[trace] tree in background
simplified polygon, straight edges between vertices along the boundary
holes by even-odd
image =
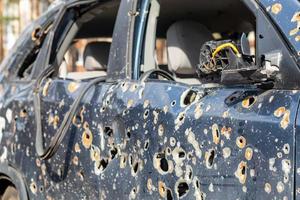
[[[44,12],[53,0],[0,0],[0,62],[3,58],[11,48],[20,34],[31,21],[37,19],[40,14]]]

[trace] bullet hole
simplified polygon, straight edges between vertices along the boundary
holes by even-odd
[[[54,129],[57,129],[60,118],[56,115],[54,117],[52,113],[50,113],[48,119],[48,125],[51,126],[49,125],[53,126]]]
[[[128,139],[132,138],[131,137],[131,132],[129,131],[128,130],[126,134]]]
[[[94,161],[99,161],[100,159],[100,149],[97,147],[92,145],[90,152],[91,160]]]
[[[278,193],[282,193],[283,192],[285,188],[284,184],[283,184],[280,180],[277,184],[276,188]]]
[[[169,168],[167,159],[165,158],[161,158],[160,163],[160,167],[164,172],[168,172]]]
[[[82,142],[83,146],[87,149],[89,149],[92,144],[93,138],[93,136],[89,129],[86,129],[83,133],[82,138]]]
[[[78,166],[79,162],[79,160],[77,156],[74,156],[72,160],[72,163],[76,166]]]
[[[248,97],[242,101],[242,105],[243,107],[248,109],[249,108],[254,105],[254,104],[256,101],[256,97],[252,96],[250,96]]]
[[[28,115],[27,110],[25,108],[21,110],[20,113],[20,117],[22,118],[26,118]]]
[[[110,150],[110,159],[113,160],[116,156],[118,153],[118,149],[114,147]]]
[[[289,180],[289,176],[286,174],[285,174],[283,179],[284,181],[284,183],[288,183]]]
[[[166,199],[169,200],[173,200],[173,195],[171,189],[168,188],[166,194],[167,192]]]
[[[264,36],[261,34],[259,34],[259,38],[262,39],[264,39]]]
[[[200,189],[200,184],[198,179],[196,178],[195,178],[193,183],[194,183],[195,190],[196,189]]]
[[[286,174],[284,175],[288,175],[290,173],[291,169],[291,161],[287,159],[283,159],[282,162],[282,171]]]
[[[144,119],[147,119],[149,115],[149,109],[146,109],[144,113]]]
[[[161,123],[158,128],[158,134],[159,136],[163,136],[164,132],[164,127]]]
[[[187,194],[189,190],[189,186],[186,181],[185,181],[182,179],[180,179],[175,185],[175,190],[177,195],[179,199],[185,197]]]
[[[194,195],[196,198],[196,200],[205,200],[206,198],[206,194],[201,191],[200,189],[200,185],[199,181],[197,177],[195,177],[193,181],[193,185],[195,189]]]
[[[107,107],[103,105],[100,109],[101,114],[102,113],[105,112],[106,108]]]
[[[96,161],[95,164],[95,174],[98,175],[99,175],[103,172],[104,172],[107,167],[109,162],[108,163],[108,159],[104,158],[104,159],[99,160],[101,161]]]
[[[139,187],[135,188],[135,186],[131,191],[129,195],[129,199],[131,200],[132,199],[136,199],[138,191],[139,191]]]
[[[229,116],[229,111],[228,110],[224,112],[222,116],[224,118],[228,118]]]
[[[176,139],[174,137],[170,137],[170,146],[173,147],[176,145]]]
[[[183,112],[179,113],[179,114],[175,121],[175,130],[177,130],[183,125],[185,118],[185,114],[186,113]]]
[[[274,111],[274,116],[278,118],[283,116],[286,111],[286,108],[284,107],[280,107]]]
[[[232,132],[232,129],[229,127],[223,126],[221,130],[221,135],[224,135],[226,138],[227,139],[229,140]]]
[[[176,101],[174,99],[171,103],[171,105],[173,108],[176,104]]]
[[[109,127],[105,127],[104,130],[104,132],[107,136],[112,137],[113,135],[113,130]]]
[[[243,161],[241,162],[240,162],[235,173],[236,178],[238,178],[240,183],[243,184],[245,184],[247,176],[247,163]]]
[[[288,126],[290,122],[290,111],[288,110],[284,107],[280,107],[274,111],[274,116],[278,118],[282,117],[282,119],[280,123],[281,128],[286,129]]]
[[[272,5],[271,9],[272,13],[276,15],[280,13],[282,9],[282,5],[279,3],[274,3],[276,4]]]
[[[265,183],[264,189],[266,193],[270,194],[272,189],[271,184],[269,183]]]
[[[120,168],[123,169],[126,167],[127,161],[127,154],[121,154],[120,159]]]
[[[290,122],[290,112],[288,109],[284,114],[284,115],[280,123],[281,128],[286,129],[288,126]]]
[[[183,121],[183,120],[185,116],[184,112],[183,114],[180,115],[178,119],[179,121]]]
[[[153,123],[156,124],[157,124],[159,115],[159,112],[154,110],[153,113],[154,118],[153,119]]]
[[[180,103],[181,105],[181,107],[185,107],[191,104],[195,101],[197,94],[197,92],[193,90],[190,89],[186,91],[182,94]]]
[[[145,100],[143,106],[144,110],[145,109],[150,105],[150,101],[149,100]]]
[[[74,149],[76,153],[80,153],[81,151],[80,146],[77,142],[74,147]]]
[[[242,136],[240,136],[236,138],[236,145],[241,149],[243,149],[246,145],[246,139]]]
[[[80,127],[84,120],[84,117],[83,116],[85,111],[85,107],[84,106],[79,110],[81,111],[74,116],[72,121],[75,126]]]
[[[212,127],[212,131],[213,141],[215,144],[219,144],[220,140],[220,136],[219,129],[217,124],[214,124]]]
[[[184,151],[180,151],[178,155],[179,158],[185,158],[186,155]]]
[[[164,153],[156,153],[153,158],[153,165],[156,170],[162,175],[169,174],[167,173],[172,173],[174,169],[174,166],[172,161],[166,158]]]
[[[129,158],[129,165],[132,166],[133,164],[133,157],[130,153]]]
[[[42,193],[44,191],[44,187],[42,185],[39,189],[40,192]]]
[[[75,115],[72,120],[73,125],[74,125],[79,128],[81,124],[81,119],[79,115]]]
[[[128,83],[124,82],[121,84],[122,91],[125,92],[128,90]]]
[[[67,88],[70,93],[74,93],[79,87],[79,83],[74,82],[70,82],[72,83],[69,83]]]
[[[282,149],[284,153],[285,154],[289,154],[290,152],[290,146],[287,142],[287,144],[284,144],[283,149]]]
[[[126,108],[123,112],[123,116],[128,115],[129,114],[129,110],[127,109]]]
[[[83,127],[85,129],[89,129],[89,125],[88,122],[84,122]]]
[[[158,184],[158,189],[159,193],[162,198],[165,198],[167,194],[166,192],[166,188],[165,183],[164,183],[161,181],[159,181]]]
[[[187,141],[192,145],[195,151],[196,156],[199,158],[203,157],[202,156],[202,152],[200,148],[199,143],[196,139],[195,135],[191,129],[190,127],[190,129],[186,129],[185,134],[186,138],[187,136]]]
[[[33,194],[36,194],[37,192],[37,186],[35,182],[32,182],[30,185],[30,189]]]
[[[191,166],[189,165],[186,166],[185,180],[187,180],[189,184],[190,183],[192,182],[193,174],[193,170]]]
[[[110,104],[110,100],[111,99],[107,98],[105,103],[107,104],[105,105],[109,105]]]
[[[249,147],[247,148],[246,149],[245,154],[245,158],[249,161],[252,159],[253,155],[253,150]]]
[[[134,178],[139,170],[139,163],[137,160],[132,166],[131,174]]]
[[[223,150],[223,157],[226,159],[230,157],[231,153],[231,149],[229,147],[225,147]]]
[[[127,104],[127,109],[129,109],[133,107],[134,101],[131,99],[130,99]]]
[[[165,152],[167,155],[171,155],[172,151],[168,146],[165,151]]]
[[[172,153],[173,159],[176,164],[177,165],[181,165],[186,158],[186,152],[180,147],[176,147],[173,151]]]
[[[130,88],[130,92],[133,92],[137,90],[138,86],[137,84],[133,84]]]
[[[215,157],[216,156],[215,151],[216,150],[212,149],[208,151],[205,156],[206,158],[206,166],[209,170],[210,169],[212,168]]]
[[[149,140],[147,140],[144,145],[144,150],[147,151],[149,147]]]
[[[150,177],[147,181],[147,187],[148,191],[152,193],[153,186],[152,181],[152,180]]]

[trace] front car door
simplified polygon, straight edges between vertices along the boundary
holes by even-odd
[[[123,118],[122,126],[126,127],[126,134],[128,138],[127,147],[124,151],[124,163],[128,157],[131,172],[127,170],[126,174],[128,186],[132,188],[130,195],[137,198],[198,199],[291,199],[295,198],[295,170],[296,158],[295,121],[297,116],[299,101],[299,71],[291,44],[285,43],[286,35],[281,35],[276,26],[271,25],[264,6],[255,2],[248,2],[244,2],[255,14],[257,22],[256,32],[257,36],[257,62],[261,60],[261,55],[265,55],[275,50],[280,50],[283,58],[280,67],[280,78],[274,87],[266,88],[264,84],[248,85],[213,86],[209,85],[191,86],[174,82],[174,80],[153,80],[151,73],[135,82],[124,82],[117,91],[117,98],[124,103]],[[136,31],[136,38],[142,38],[147,24],[143,24],[149,12],[148,22],[154,22],[151,18],[151,8],[148,13],[147,7],[157,8],[155,1],[150,5],[142,4],[140,12],[140,32]],[[137,58],[137,63],[133,63],[135,75],[139,76],[142,61]],[[137,46],[136,56],[152,47],[142,45],[139,50]],[[143,64],[147,63],[149,54],[142,54]],[[170,79],[170,76],[164,76],[162,71],[152,71]],[[145,36],[145,45],[150,37]],[[118,179],[125,176],[117,174]],[[282,10],[286,6],[282,1]],[[299,6],[296,1],[294,6]]]

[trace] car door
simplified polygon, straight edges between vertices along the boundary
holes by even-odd
[[[94,1],[75,1],[68,3],[59,3],[54,12],[49,12],[42,20],[55,18],[51,23],[51,30],[48,22],[45,27],[48,32],[41,44],[39,53],[34,59],[34,64],[27,82],[10,83],[6,76],[11,77],[15,74],[8,72],[8,68],[1,75],[1,90],[3,94],[1,101],[1,174],[10,175],[4,172],[10,171],[13,181],[23,198],[38,199],[85,198],[94,199],[101,197],[100,183],[102,179],[99,175],[99,171],[111,155],[113,160],[116,154],[115,148],[106,147],[105,143],[101,147],[101,156],[104,156],[107,149],[107,158],[100,160],[100,141],[103,136],[101,130],[109,131],[107,124],[111,124],[111,116],[105,111],[109,110],[110,99],[118,79],[126,79],[129,75],[129,69],[127,64],[128,40],[131,36],[130,26],[132,18],[126,13],[133,8],[134,1],[125,1],[120,5],[111,47],[109,63],[113,67],[109,67],[107,76],[83,81],[78,81],[60,78],[55,72],[58,68],[57,63],[52,63],[51,57],[55,57],[56,51],[63,47],[56,45],[59,41],[65,41],[68,34],[65,30],[69,28],[74,16],[73,10],[88,9],[101,3]],[[21,43],[17,51],[23,51],[29,49],[29,44],[33,43],[35,27],[34,25],[25,36],[26,44]],[[7,62],[11,66],[10,70],[15,70],[16,66],[21,64],[23,60],[10,58],[14,63]],[[16,171],[17,175],[13,174],[8,166],[12,166]],[[46,33],[43,24],[40,24],[42,31],[38,32]],[[59,133],[60,128],[66,128],[64,134]],[[62,136],[56,142],[54,147],[55,136]],[[104,6],[109,6],[120,1],[116,1]],[[123,36],[118,36],[121,31]],[[68,113],[73,113],[72,117]]]
[[[102,185],[112,184],[109,179],[104,179],[100,174],[106,167],[110,163],[114,163],[118,153],[117,147],[112,141],[106,142],[103,140],[111,135],[111,125],[114,118],[114,114],[112,110],[119,109],[111,106],[112,96],[115,92],[117,80],[127,77],[128,65],[123,64],[127,62],[128,41],[127,40],[130,36],[129,26],[131,18],[126,14],[131,7],[132,1],[129,1],[120,3],[119,11],[114,30],[113,41],[111,45],[109,62],[106,77],[98,77],[79,81],[59,78],[55,73],[55,69],[46,70],[39,76],[38,83],[39,92],[35,94],[35,113],[37,124],[37,130],[36,147],[42,175],[42,179],[36,178],[31,182],[36,185],[47,184],[46,195],[59,198],[59,194],[63,194],[65,198],[82,198],[95,199],[106,194],[100,187]],[[73,5],[75,12],[78,5],[89,5],[93,6],[93,2],[83,3],[79,2],[75,5]],[[62,20],[61,28],[68,27],[69,20]],[[66,10],[65,16],[69,15],[68,11],[73,9],[69,6]],[[58,28],[56,32],[60,34],[64,32]],[[120,31],[123,33],[121,38],[119,35]],[[54,46],[65,46],[63,45],[51,45]],[[68,38],[68,34],[64,37]]]
[[[35,163],[34,154],[34,135],[33,131],[34,125],[34,120],[32,96],[32,90],[34,83],[34,79],[32,76],[32,69],[41,50],[44,44],[45,38],[51,30],[53,24],[59,12],[60,4],[49,10],[37,20],[28,26],[21,35],[10,52],[1,64],[1,74],[0,83],[1,87],[0,104],[0,119],[1,123],[0,132],[0,153],[1,157],[0,166],[0,171],[1,177],[6,176],[18,190],[20,199],[27,199],[28,195],[26,177],[31,177],[32,175],[28,169]],[[6,187],[5,183],[1,178],[1,192]]]
[[[108,164],[102,173],[104,177],[110,176],[113,180],[110,185],[104,184],[100,187],[114,198],[118,198],[121,191],[133,199],[157,199],[161,198],[172,199],[269,199],[273,198],[286,199],[293,199],[295,188],[295,122],[298,110],[299,100],[299,91],[292,77],[288,78],[290,73],[299,74],[299,69],[289,50],[284,44],[282,36],[271,26],[266,26],[267,18],[260,9],[256,17],[260,23],[257,28],[257,34],[262,34],[257,47],[258,55],[265,54],[279,48],[284,58],[280,72],[282,78],[275,87],[269,87],[268,83],[248,84],[234,84],[227,86],[218,85],[213,87],[209,85],[191,86],[174,82],[172,78],[159,70],[153,71],[170,80],[153,80],[152,72],[136,81],[125,81],[117,85],[112,108],[119,108],[111,129],[114,141],[121,141],[119,170],[114,171],[114,165]],[[143,13],[151,13],[140,8],[140,27],[146,27]],[[139,78],[141,63],[138,56],[134,73]],[[148,46],[137,49],[137,55],[147,56],[142,54]],[[141,39],[144,29],[140,32],[136,32],[137,38]],[[257,3],[247,3],[257,11]]]
[[[158,198],[163,197],[174,198],[194,198],[221,199],[259,199],[271,196],[286,196],[292,198],[294,175],[294,125],[299,98],[299,92],[279,90],[263,90],[250,87],[214,88],[192,87],[171,82],[155,81],[151,81],[144,83],[128,83],[128,88],[135,88],[124,93],[119,89],[119,98],[128,103],[125,114],[128,139],[128,148],[125,152],[131,156],[137,170],[137,178],[132,177],[128,183],[135,183],[130,187],[141,190],[140,198]]]

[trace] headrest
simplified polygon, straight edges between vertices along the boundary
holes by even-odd
[[[168,62],[169,70],[174,72],[177,74],[195,74],[197,65],[199,64],[199,60],[200,50],[203,44],[207,41],[212,40],[212,34],[206,27],[199,23],[194,21],[180,21],[173,23],[169,28],[167,32],[167,42]]]
[[[84,53],[84,66],[87,71],[93,71],[102,70],[106,70],[107,68],[108,61],[110,49],[111,42],[92,42],[87,44]]]

